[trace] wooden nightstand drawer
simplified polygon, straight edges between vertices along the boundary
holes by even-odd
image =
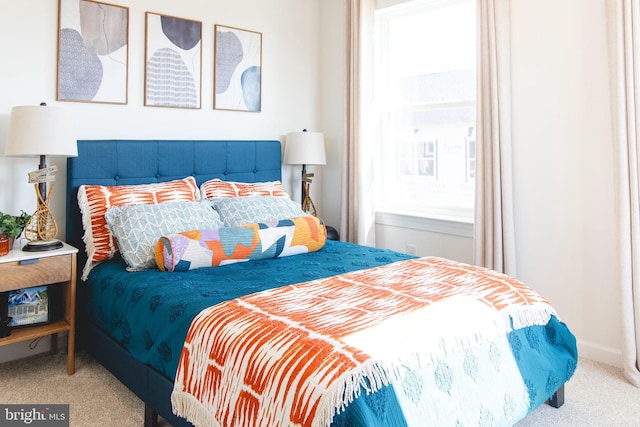
[[[36,286],[70,281],[72,276],[72,254],[38,258],[37,260],[23,261],[23,264],[17,261],[0,264],[0,291],[5,291]]]

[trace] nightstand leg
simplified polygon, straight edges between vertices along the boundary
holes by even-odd
[[[50,353],[52,354],[52,355],[57,353],[58,351],[58,335],[59,334],[55,333],[51,335]]]
[[[68,344],[68,375],[74,374],[75,370],[75,339],[74,332],[70,331],[67,338]]]

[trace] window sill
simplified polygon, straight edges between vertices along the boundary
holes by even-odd
[[[388,211],[377,211],[375,217],[375,223],[381,225],[392,226],[424,231],[446,234],[464,237],[473,238],[473,223],[465,220],[455,220],[423,216],[412,213],[404,213]]]

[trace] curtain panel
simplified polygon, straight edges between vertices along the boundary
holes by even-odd
[[[609,39],[611,83],[611,101],[613,122],[616,183],[616,200],[619,266],[619,283],[621,294],[621,312],[623,332],[623,365],[625,377],[635,386],[640,387],[640,158],[639,151],[640,133],[640,35],[640,0],[612,0],[606,3],[608,8],[607,24]]]
[[[513,211],[511,128],[510,27],[510,9],[508,1],[498,0],[478,0],[477,7],[478,56],[477,71],[477,134],[475,215],[474,222],[474,262],[478,265],[487,267],[516,277],[516,253]]]
[[[374,170],[378,131],[372,81],[373,69],[373,32],[375,5],[375,0],[348,0],[347,5],[347,20],[346,73],[345,77],[346,91],[346,116],[344,133],[342,179],[344,186],[341,203],[341,234],[347,241],[371,246],[375,246],[375,205],[374,194],[376,182]]]

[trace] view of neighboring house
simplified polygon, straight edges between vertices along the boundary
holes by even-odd
[[[426,199],[433,205],[437,199],[444,206],[459,206],[471,209],[474,195],[475,169],[475,69],[450,71],[403,78],[399,84],[399,105],[396,115],[394,133],[399,136],[396,142],[398,153],[396,174],[401,185],[395,185],[393,191],[398,200],[410,200],[412,204]]]

